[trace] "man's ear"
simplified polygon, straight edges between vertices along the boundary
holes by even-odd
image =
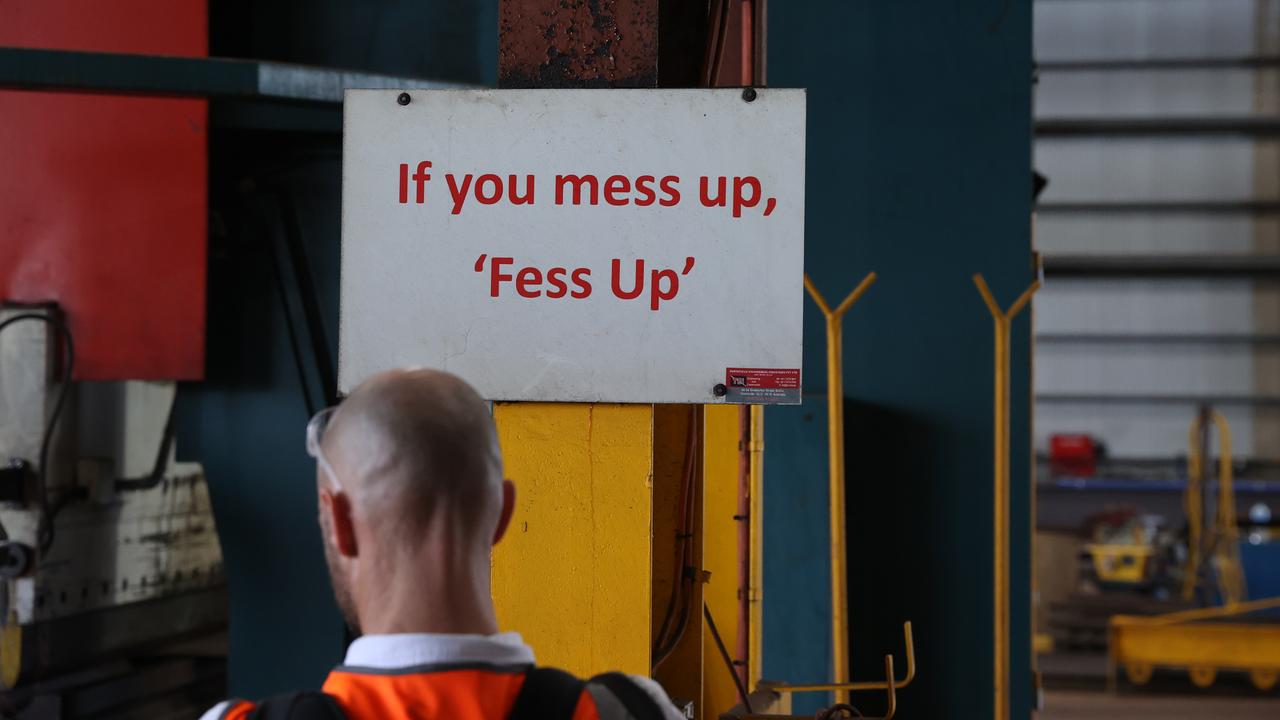
[[[348,557],[355,557],[359,554],[354,525],[352,505],[348,496],[342,492],[334,492],[322,488],[319,493],[323,513],[327,513],[329,521],[328,526],[331,537],[332,544],[341,556]]]
[[[509,480],[504,480],[502,486],[502,507],[497,527],[493,539],[493,544],[497,544],[502,538],[508,528],[514,512],[515,504],[516,491],[514,483]]]

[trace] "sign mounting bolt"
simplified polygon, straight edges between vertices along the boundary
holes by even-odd
[[[753,87],[748,87],[743,90],[742,94],[742,98],[744,101],[749,103],[755,101],[757,98],[757,92]]]
[[[403,92],[398,95],[397,101],[399,105],[403,106],[407,106],[411,101],[411,97],[407,92]]]
[[[714,386],[712,390],[713,395],[717,397],[723,397],[727,395],[728,390],[726,384],[720,383]]]

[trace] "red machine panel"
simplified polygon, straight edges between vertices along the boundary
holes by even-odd
[[[55,300],[65,309],[77,346],[77,379],[197,379],[203,376],[207,224],[207,101],[78,94],[0,91],[0,299],[29,302]],[[205,0],[41,0],[37,2],[0,2],[0,45],[95,51],[207,56],[207,10]]]

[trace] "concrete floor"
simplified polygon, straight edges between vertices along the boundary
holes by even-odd
[[[1159,695],[1125,694],[1114,696],[1106,693],[1078,691],[1048,691],[1045,698],[1045,710],[1038,715],[1038,720],[1214,720],[1228,718],[1234,720],[1275,720],[1280,717],[1280,697],[1273,695],[1265,697],[1199,697],[1184,695]]]

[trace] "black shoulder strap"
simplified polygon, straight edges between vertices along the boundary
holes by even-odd
[[[650,694],[641,688],[629,677],[617,671],[594,676],[588,683],[605,688],[617,698],[635,720],[664,720],[666,715]]]
[[[588,683],[562,670],[540,667],[529,670],[507,720],[571,720],[582,695]],[[347,716],[332,696],[322,692],[309,691],[279,695],[259,703],[248,715],[248,720],[347,720]],[[624,674],[614,672],[595,676],[589,682],[605,689],[615,697],[635,720],[664,720],[665,715],[654,699]]]
[[[571,720],[580,699],[586,683],[567,672],[553,668],[537,667],[528,671],[507,720]]]
[[[347,720],[347,716],[334,698],[324,692],[309,691],[279,695],[259,703],[247,716],[247,720]]]

